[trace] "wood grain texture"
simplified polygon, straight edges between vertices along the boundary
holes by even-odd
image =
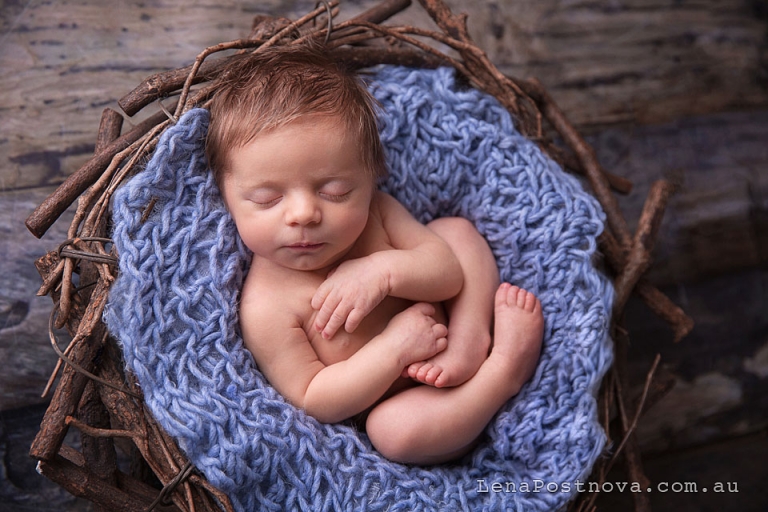
[[[50,346],[47,327],[52,304],[50,297],[36,297],[35,293],[42,281],[34,265],[34,261],[56,247],[66,236],[67,227],[72,218],[71,212],[65,214],[63,219],[41,240],[32,237],[23,224],[27,214],[50,193],[50,189],[29,190],[0,192],[0,270],[0,359],[3,365],[0,375],[0,411],[47,402],[40,396],[58,358]],[[68,338],[65,333],[60,333],[63,348]]]
[[[696,114],[768,106],[766,26],[757,2],[646,0],[608,1],[516,0],[465,2],[454,0],[447,3],[457,12],[468,12],[470,33],[502,71],[519,77],[538,76],[576,125],[622,122],[644,123],[667,121]],[[56,184],[83,164],[92,151],[100,113],[105,106],[116,107],[116,101],[150,74],[190,64],[199,51],[212,44],[245,36],[255,13],[295,17],[314,8],[312,1],[184,1],[148,2],[50,1],[34,0],[23,3],[5,3],[0,14],[0,99],[0,188],[23,188]],[[391,22],[428,26],[432,23],[416,4]],[[357,15],[375,1],[342,2],[342,20]]]
[[[620,204],[627,219],[637,219],[644,200],[653,182],[666,177],[679,183],[679,190],[670,200],[660,231],[660,237],[654,252],[654,264],[648,278],[660,285],[683,283],[768,263],[768,115],[768,111],[732,113],[691,117],[663,124],[642,126],[625,125],[606,128],[588,137],[607,170],[630,179],[635,184],[632,193],[621,199]]]
[[[765,2],[723,2],[716,0],[631,0],[623,1],[595,0],[526,0],[514,2],[488,2],[470,16],[470,31],[499,67],[514,75],[538,77],[577,124],[603,124],[611,122],[657,122],[726,110],[765,106],[768,81],[768,45],[766,38]]]

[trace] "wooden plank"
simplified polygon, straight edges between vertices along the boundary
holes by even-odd
[[[470,33],[504,72],[522,77],[537,75],[577,125],[602,124],[620,121],[655,122],[729,109],[768,106],[761,51],[764,39],[764,24],[745,2],[723,4],[714,0],[701,0],[681,3],[670,0],[633,0],[608,4],[588,1],[560,2],[549,0],[534,2],[484,0],[470,3],[454,0],[449,3],[455,11],[469,11]],[[43,2],[39,0],[4,6],[2,14],[2,51],[0,55],[0,112],[4,118],[0,126],[0,184],[4,189],[54,185],[83,164],[92,152],[100,112],[152,73],[188,65],[205,46],[247,35],[256,12],[295,17],[314,8],[314,2],[292,2],[285,0],[233,2],[170,0],[166,2],[100,2],[96,0]],[[392,22],[431,26],[426,16],[416,4]],[[345,3],[342,18],[355,16],[375,0]]]
[[[747,112],[693,117],[661,125],[639,126],[626,125],[609,127],[589,137],[606,169],[633,182],[635,187],[630,195],[621,199],[620,204],[627,219],[637,219],[652,182],[668,176],[680,183],[680,190],[670,199],[654,255],[654,265],[649,275],[652,281],[660,285],[683,283],[768,263],[768,175],[764,171],[768,166],[768,111]]]
[[[116,101],[151,74],[191,64],[198,53],[208,46],[248,35],[254,14],[261,13],[297,17],[314,8],[314,2],[249,1],[245,2],[203,0],[192,4],[183,0],[154,3],[85,1],[79,2],[58,1],[52,2],[35,1],[4,7],[2,25],[2,51],[0,55],[0,91],[0,112],[4,119],[0,126],[0,185],[5,189],[58,184],[87,160],[92,152],[101,111],[108,105],[118,110]],[[378,2],[370,0],[344,10],[349,17]],[[127,121],[125,130],[133,125]]]
[[[35,239],[25,228],[24,220],[34,207],[50,193],[51,189],[0,191],[0,287],[0,359],[3,365],[0,375],[0,411],[46,402],[40,395],[56,362],[57,358],[50,345],[47,326],[52,304],[50,297],[36,297],[35,293],[41,283],[41,279],[34,265],[34,261],[56,247],[67,238],[66,233],[73,212],[66,212],[61,219],[42,240]],[[68,338],[64,332],[60,332],[63,349]]]
[[[663,370],[675,376],[675,387],[644,414],[638,425],[638,435],[644,452],[662,452],[696,446],[765,430],[768,425],[768,403],[764,398],[768,392],[768,278],[768,269],[753,268],[691,283],[679,283],[661,289],[695,319],[696,324],[691,334],[678,344],[672,343],[672,335],[661,320],[655,317],[639,299],[631,299],[626,310],[627,328],[633,341],[629,354],[628,368],[631,382],[641,383],[656,354],[661,354]],[[637,395],[642,391],[638,386],[633,393]]]
[[[756,4],[713,0],[678,1],[674,0],[633,0],[613,2],[543,0],[516,2],[490,2],[472,12],[469,20],[471,33],[501,69],[515,76],[537,76],[577,124],[603,124],[611,122],[659,122],[699,114],[766,105],[764,42],[765,23]]]

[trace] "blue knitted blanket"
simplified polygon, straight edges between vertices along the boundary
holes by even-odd
[[[345,425],[323,425],[286,402],[263,378],[238,334],[237,295],[250,260],[208,170],[203,152],[209,112],[193,109],[164,133],[148,166],[117,191],[113,200],[114,240],[121,261],[104,318],[121,345],[127,368],[136,375],[151,412],[209,481],[227,493],[238,511],[272,510],[425,511],[495,510],[548,511],[560,509],[575,495],[577,482],[586,480],[605,443],[594,396],[612,357],[608,329],[613,293],[610,282],[593,267],[597,237],[603,229],[603,213],[595,200],[515,129],[508,113],[493,97],[457,86],[452,69],[428,71],[382,66],[371,79],[371,89],[382,105],[381,130],[391,174],[384,186],[423,222],[442,216],[461,216],[473,221],[492,247],[503,279],[529,289],[541,299],[546,324],[543,352],[533,379],[496,416],[476,450],[455,464],[419,468],[390,462],[374,451],[365,435]],[[150,216],[142,223],[142,217],[152,198],[157,198]]]

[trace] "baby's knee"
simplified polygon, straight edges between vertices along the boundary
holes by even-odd
[[[383,456],[389,460],[402,463],[410,463],[417,459],[420,446],[423,440],[410,429],[400,424],[391,416],[384,414],[377,414],[377,409],[373,409],[366,422],[366,432],[374,448]]]
[[[426,225],[432,230],[439,235],[448,234],[460,239],[469,236],[480,236],[474,224],[465,218],[459,217],[444,217],[433,220]]]

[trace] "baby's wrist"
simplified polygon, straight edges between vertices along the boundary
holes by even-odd
[[[381,284],[380,285],[385,295],[391,295],[394,288],[392,259],[387,257],[387,251],[381,251],[376,253],[371,254],[371,261],[376,273],[378,274],[381,280]]]
[[[387,372],[399,373],[411,363],[405,361],[407,358],[407,352],[401,344],[397,343],[398,339],[394,337],[390,329],[385,328],[385,330],[370,340],[367,346],[379,351],[378,359],[380,368],[387,368]]]

